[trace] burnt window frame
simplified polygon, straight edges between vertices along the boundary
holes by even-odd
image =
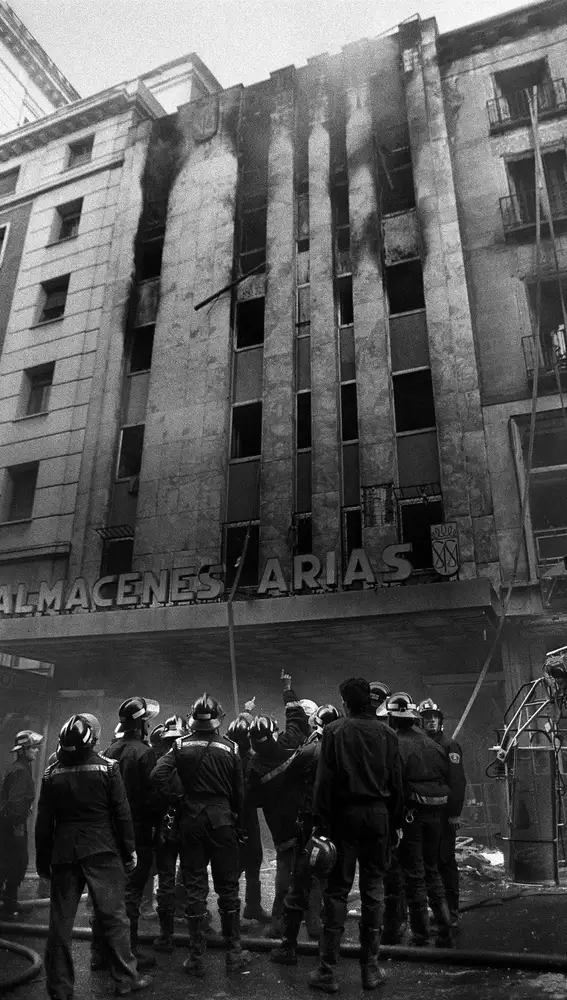
[[[419,433],[425,433],[437,429],[435,405],[435,396],[430,366],[418,366],[418,367],[391,373],[393,401],[394,420],[394,424],[396,436],[411,435]],[[396,396],[396,385],[401,385],[400,380],[410,378],[421,373],[427,373],[429,376],[429,383],[431,387],[431,402],[433,410],[434,423],[430,424],[422,424],[411,427],[399,427],[398,414]]]
[[[134,376],[151,371],[155,341],[155,323],[137,327],[132,332],[130,340],[130,345],[128,353],[127,368],[126,376]],[[149,331],[151,331],[151,348],[149,352],[150,360],[148,367],[132,367],[132,360],[135,354],[137,342],[149,337]],[[146,345],[145,352],[148,350]]]
[[[122,573],[131,572],[133,563],[134,537],[129,537],[114,539],[104,539],[102,547],[100,569],[100,577],[111,575],[119,575]],[[126,552],[129,557],[122,562],[119,561],[114,564],[108,560],[108,555],[110,551],[117,551]]]
[[[256,460],[261,459],[263,438],[263,403],[262,399],[256,399],[237,403],[233,403],[231,411],[230,446],[230,461],[232,462]],[[235,417],[236,411],[241,411],[245,409],[249,409],[252,407],[259,408],[259,448],[257,451],[248,453],[244,455],[236,454],[237,448],[237,443],[235,437]]]
[[[247,530],[250,525],[250,536],[243,568],[239,582],[238,590],[252,590],[258,587],[260,580],[260,521],[258,517],[249,521],[224,522],[223,526],[222,539],[222,563],[224,570],[224,590],[229,592],[232,588],[237,570],[236,564],[229,569],[228,560],[228,534],[230,530],[241,529],[242,544],[240,551],[242,550]],[[251,550],[250,543],[254,533],[253,552],[255,546],[257,563],[255,575],[256,579],[248,582],[245,573],[249,559],[254,558],[249,555]]]
[[[265,323],[265,308],[266,300],[264,295],[249,298],[237,300],[235,305],[234,332],[234,351],[242,351],[264,346],[266,334]],[[262,321],[261,324],[261,339],[242,344],[239,340],[240,318],[241,313],[248,309],[252,309],[252,303],[262,303],[261,308]],[[259,322],[256,329],[260,329]]]
[[[425,292],[425,287],[423,277],[423,265],[420,257],[414,257],[385,267],[385,280],[384,284],[389,316],[398,316],[408,313],[424,311],[426,309]],[[409,306],[405,300],[405,289],[401,293],[398,286],[396,290],[396,295],[400,295],[404,300],[404,308],[392,310],[392,302],[390,291],[389,276],[392,275],[392,279],[395,272],[401,273],[404,268],[410,267],[416,264],[416,274],[418,264],[421,281],[420,289],[421,293],[419,305],[413,304]]]
[[[129,481],[139,476],[141,469],[143,458],[145,431],[145,423],[125,424],[120,429],[115,470],[114,482],[120,482]],[[121,463],[124,438],[124,434],[137,429],[142,428],[139,468],[126,474],[120,474]]]

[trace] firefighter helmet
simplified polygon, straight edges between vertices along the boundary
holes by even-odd
[[[164,724],[159,724],[153,728],[149,735],[149,739],[151,746],[155,749],[161,749],[163,743],[165,728]]]
[[[279,729],[277,721],[271,717],[265,716],[257,716],[250,726],[249,732],[252,745],[264,743],[271,739],[273,740]]]
[[[159,703],[152,699],[147,699],[139,696],[135,696],[125,700],[120,706],[118,713],[119,719],[119,723],[115,730],[115,735],[119,736],[136,728],[141,721],[148,721],[154,718],[159,714],[160,708]]]
[[[444,717],[442,712],[437,705],[430,697],[420,702],[417,711],[422,721],[424,730],[429,733],[436,733],[442,730]]]
[[[101,731],[101,725],[98,719],[95,715],[88,713],[81,713],[82,717],[87,720],[93,731],[95,744],[100,739]]]
[[[95,738],[94,730],[84,716],[80,715],[73,715],[64,724],[59,733],[59,748],[66,753],[70,753],[77,754],[85,751],[94,744]]]
[[[370,699],[372,704],[376,711],[376,715],[380,717],[387,715],[386,706],[387,699],[391,696],[391,689],[385,684],[379,681],[370,682]]]
[[[182,738],[187,734],[187,727],[185,722],[179,715],[173,715],[175,716],[168,717],[163,725],[164,733],[163,731],[162,739],[166,740]]]
[[[409,719],[411,720],[419,718],[415,705],[410,695],[405,692],[395,692],[388,700],[386,704],[387,713],[391,717],[401,719]]]
[[[317,704],[313,701],[309,699],[300,699],[299,703],[305,712],[309,720],[316,713],[318,708]]]
[[[43,739],[43,736],[31,730],[24,730],[17,733],[12,750],[14,752],[25,749],[35,749],[39,746]]]
[[[306,846],[309,868],[313,873],[322,876],[328,876],[333,869],[337,860],[337,851],[333,842],[327,837],[320,835],[312,835]]]
[[[239,717],[231,722],[226,733],[227,737],[234,742],[242,753],[247,753],[250,749],[250,725],[245,718]]]
[[[335,706],[328,704],[319,707],[313,717],[312,723],[316,731],[320,733],[323,731],[324,726],[325,726],[341,717],[341,714]]]
[[[188,724],[191,731],[197,731],[210,732],[215,731],[220,728],[224,713],[219,702],[205,691],[202,696],[195,701],[191,713]]]

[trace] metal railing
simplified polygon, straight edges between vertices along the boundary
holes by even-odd
[[[500,198],[500,208],[505,233],[534,226],[536,222],[536,189],[523,191],[517,194]],[[548,188],[549,200],[553,221],[567,219],[567,187]],[[542,222],[546,223],[545,214],[542,209]]]
[[[567,352],[562,344],[555,346],[551,344],[538,344],[538,356],[537,361],[540,374],[553,374],[556,366],[560,373],[567,372]],[[533,336],[527,336],[522,338],[522,346],[525,362],[526,372],[529,378],[533,377],[536,363]]]
[[[491,130],[496,130],[503,127],[511,126],[530,121],[529,103],[530,99],[530,89],[523,89],[507,95],[487,101],[488,116]],[[567,112],[567,87],[564,79],[560,78],[539,85],[537,94],[539,118]]]

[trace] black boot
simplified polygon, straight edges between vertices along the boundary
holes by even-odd
[[[386,979],[386,973],[378,964],[380,941],[380,929],[367,927],[359,923],[361,977],[363,989],[372,990],[383,984]]]
[[[459,894],[453,890],[446,890],[446,897],[451,920],[451,925],[454,930],[458,929],[459,911]]]
[[[142,970],[154,967],[156,964],[156,957],[145,952],[140,951],[138,943],[138,926],[137,922],[131,922],[130,926],[131,948],[133,954],[136,961],[138,970]]]
[[[174,914],[159,912],[160,932],[159,936],[154,939],[152,943],[153,948],[158,951],[170,954],[174,951],[173,933],[174,931]]]
[[[261,883],[259,877],[252,877],[246,876],[246,881],[245,904],[242,914],[242,919],[256,921],[262,923],[269,923],[271,919],[270,914],[263,909],[261,902]]]
[[[288,965],[297,965],[297,941],[300,929],[302,918],[302,913],[295,910],[289,910],[284,905],[284,912],[282,920],[282,944],[271,951],[271,960],[277,964]]]
[[[240,913],[238,909],[233,911],[220,912],[222,933],[227,946],[226,961],[227,971],[236,971],[249,965],[251,961],[251,956],[249,952],[243,949],[241,944],[240,923]]]
[[[184,962],[183,967],[186,973],[194,976],[201,979],[205,974],[205,958],[207,943],[205,932],[206,923],[204,915],[194,915],[187,918],[189,943],[189,958]]]
[[[441,948],[451,948],[453,943],[451,917],[447,903],[445,899],[430,904],[437,926],[437,931],[435,939],[435,946]]]
[[[428,908],[426,904],[424,906],[416,907],[410,907],[409,914],[409,919],[411,932],[410,945],[418,947],[426,947],[429,942],[429,935],[430,933]]]
[[[338,993],[339,986],[335,974],[339,959],[340,946],[342,931],[332,930],[323,927],[321,934],[319,949],[319,964],[316,970],[308,975],[308,985],[313,988],[328,993]]]

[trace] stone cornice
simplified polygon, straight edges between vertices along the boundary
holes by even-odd
[[[544,0],[544,2],[516,8],[503,14],[438,35],[439,62],[448,63],[480,51],[508,43],[517,42],[520,38],[532,35],[538,32],[547,31],[567,22],[567,6],[563,0]]]
[[[0,137],[0,163],[4,163],[14,158],[22,156],[47,144],[47,143],[85,128],[94,127],[103,120],[114,117],[129,110],[135,110],[140,117],[153,119],[162,116],[164,112],[159,103],[143,84],[137,84],[135,91],[129,84],[113,88],[95,96],[65,107],[35,122],[29,123]]]
[[[0,7],[0,38],[24,67],[29,76],[55,107],[61,106],[80,99],[80,95],[60,71],[41,46],[7,3],[1,2]]]

